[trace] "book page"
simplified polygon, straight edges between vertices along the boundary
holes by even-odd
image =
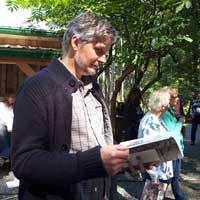
[[[165,140],[170,138],[171,136],[172,135],[162,134],[157,134],[159,135],[154,136],[156,135],[153,136],[142,138],[130,140],[122,142],[120,144],[125,146],[129,148],[131,148],[146,144],[155,142]]]
[[[130,149],[131,156],[132,155],[136,154],[135,155],[134,159],[136,160],[138,159],[135,159],[137,155],[141,156],[143,158],[142,162],[145,163],[157,161],[164,162],[179,159],[183,157],[183,153],[181,148],[179,144],[179,142],[177,142],[177,138],[170,134],[169,135],[163,134],[162,135],[158,135],[155,137],[140,138],[140,139],[131,140],[120,143],[121,145],[125,146]]]
[[[132,165],[137,166],[135,165],[139,165],[139,163],[150,163],[158,161],[160,161],[159,156],[155,149],[149,149],[149,150],[138,152],[136,152],[132,154],[131,155],[130,161]]]

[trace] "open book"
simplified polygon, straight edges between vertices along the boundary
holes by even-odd
[[[174,134],[158,134],[158,135],[150,137],[136,139],[123,142],[119,143],[124,146],[125,146],[130,149],[131,156],[130,159],[132,165],[137,165],[140,163],[150,163],[158,161],[163,162],[179,159],[183,157],[183,152],[179,141],[175,136]]]

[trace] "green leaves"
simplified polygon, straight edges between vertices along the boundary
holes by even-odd
[[[184,40],[191,43],[192,41],[193,43],[193,39],[190,37],[189,36],[189,35],[177,35],[177,39],[180,40]]]
[[[182,37],[184,38],[183,39],[186,41],[191,43],[192,41],[193,43],[193,39],[186,35]]]
[[[188,73],[195,74],[191,72],[191,62],[196,70],[199,64],[200,46],[200,9],[199,0],[164,0],[160,1],[150,0],[117,0],[113,1],[107,0],[7,0],[7,4],[9,8],[15,10],[19,8],[30,8],[32,11],[32,16],[30,20],[35,21],[44,21],[51,25],[55,26],[61,30],[65,27],[66,23],[75,15],[80,12],[88,10],[93,11],[108,19],[111,24],[118,30],[120,38],[114,49],[115,53],[114,59],[115,65],[115,79],[121,76],[122,71],[126,68],[135,67],[139,72],[133,72],[125,79],[126,93],[133,83],[137,83],[141,88],[145,88],[148,82],[154,77],[157,72],[157,62],[161,57],[161,63],[160,70],[164,75],[160,83],[156,83],[153,87],[157,87],[163,84],[168,84],[175,83],[175,87],[180,87],[179,83],[183,82],[183,78],[186,80]],[[143,78],[139,81],[137,73],[144,72]],[[192,86],[191,80],[187,80],[187,88]]]
[[[19,7],[16,2],[12,0],[8,0],[6,3],[6,5],[7,5],[9,10],[12,12],[17,10],[18,8],[19,10]]]
[[[191,0],[186,0],[185,2],[185,6],[187,9],[191,8],[192,5]]]
[[[176,13],[180,12],[181,10],[182,12],[182,8],[183,9],[185,4],[184,3],[185,2],[180,3],[176,8]]]
[[[184,7],[188,9],[192,7],[192,5],[191,0],[181,0],[183,1],[179,1],[177,4],[178,6],[176,8],[176,13],[178,13],[184,9]]]
[[[155,51],[156,50],[166,47],[171,46],[173,46],[173,44],[174,44],[172,39],[171,39],[166,36],[161,36],[161,37],[156,39],[155,37],[152,41],[152,47]]]

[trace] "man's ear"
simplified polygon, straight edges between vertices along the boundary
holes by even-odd
[[[71,46],[74,51],[78,50],[79,48],[79,42],[77,36],[73,35],[71,39]]]

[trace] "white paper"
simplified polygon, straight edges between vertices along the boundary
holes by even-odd
[[[19,185],[19,181],[15,176],[14,179],[11,181],[7,181],[6,183],[8,188],[12,188],[20,186]]]

